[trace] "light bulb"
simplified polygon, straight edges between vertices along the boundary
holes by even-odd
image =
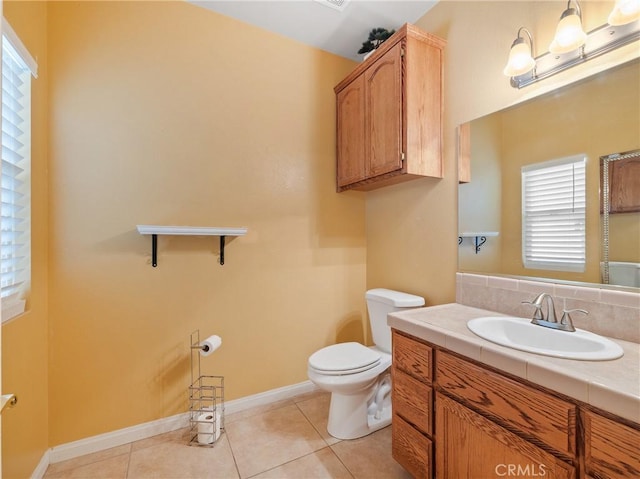
[[[582,27],[581,18],[574,9],[568,9],[563,14],[557,28],[555,37],[549,48],[550,53],[565,53],[577,49],[585,43],[587,36]]]
[[[521,75],[530,71],[535,67],[535,61],[532,57],[530,48],[528,44],[526,44],[522,38],[518,38],[514,43],[510,51],[508,62],[503,71],[504,75],[511,77]]]

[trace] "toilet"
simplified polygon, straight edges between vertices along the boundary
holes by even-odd
[[[327,429],[330,435],[339,439],[353,439],[365,436],[391,423],[391,385],[390,368],[392,360],[391,351],[391,330],[387,324],[387,314],[405,309],[424,306],[424,298],[406,293],[380,288],[366,291],[366,299],[373,339],[375,346],[368,347],[356,342],[349,342],[332,345],[319,350],[310,356],[308,362],[308,378],[321,389],[331,392],[330,408]]]

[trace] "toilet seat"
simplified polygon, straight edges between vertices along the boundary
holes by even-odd
[[[347,375],[359,373],[373,368],[379,364],[381,360],[380,354],[373,350],[355,342],[349,342],[347,343],[340,343],[326,347],[316,352],[309,357],[308,364],[310,368],[321,374],[328,375]]]

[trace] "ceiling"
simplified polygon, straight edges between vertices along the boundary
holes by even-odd
[[[326,51],[357,61],[362,60],[362,55],[357,54],[372,28],[381,27],[389,30],[398,28],[407,22],[414,23],[436,4],[438,0],[255,0],[188,0],[193,4],[285,36]],[[343,4],[340,10],[325,4]]]

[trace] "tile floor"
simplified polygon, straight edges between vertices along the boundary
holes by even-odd
[[[326,428],[330,397],[328,393],[316,392],[226,416],[225,432],[213,448],[190,446],[188,429],[183,429],[80,457],[50,465],[44,478],[116,479],[125,478],[187,479],[204,478],[308,479],[318,478],[410,479],[410,475],[391,458],[391,428],[388,427],[363,438],[349,441],[340,441],[328,435]]]

